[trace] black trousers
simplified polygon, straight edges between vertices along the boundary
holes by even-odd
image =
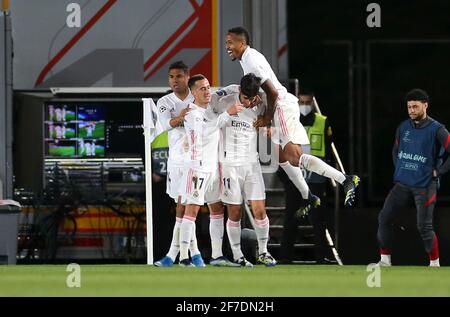
[[[417,211],[416,217],[418,230],[422,238],[426,252],[428,253],[432,250],[432,245],[435,234],[433,228],[433,214],[437,193],[437,181],[433,180],[427,188],[416,188],[397,183],[393,187],[387,197],[378,218],[379,224],[377,236],[380,248],[385,249],[391,249],[392,244],[393,226],[396,216],[401,209],[410,206],[414,201]]]

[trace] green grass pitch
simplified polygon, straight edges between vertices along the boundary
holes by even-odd
[[[18,265],[16,266],[0,266],[0,296],[160,296],[167,297],[178,296],[185,297],[200,296],[215,297],[266,296],[270,297],[285,296],[293,297],[306,296],[450,296],[450,267],[433,268],[425,267],[393,267],[381,269],[381,288],[368,288],[366,281],[370,273],[366,271],[366,266],[319,266],[297,265],[280,265],[270,268],[258,266],[251,268],[219,268],[207,266],[206,268],[183,268],[176,266],[169,268],[160,268],[144,265],[81,265],[81,288],[68,288],[65,281],[71,272],[66,272],[66,265]]]
[[[60,146],[62,147],[54,148],[50,148],[49,151],[49,155],[56,156],[71,156],[75,155],[75,147],[71,146],[64,146],[66,147]]]

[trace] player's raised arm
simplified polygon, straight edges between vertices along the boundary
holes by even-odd
[[[257,128],[268,126],[273,118],[276,106],[276,102],[278,98],[278,91],[273,84],[268,78],[261,86],[261,87],[264,91],[266,93],[267,99],[267,105],[266,110],[263,116],[261,116],[255,121],[254,126]]]

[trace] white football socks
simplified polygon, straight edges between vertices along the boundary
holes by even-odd
[[[176,217],[176,221],[174,225],[172,239],[169,251],[168,250],[167,256],[171,258],[174,262],[176,258],[180,249],[180,226],[182,222],[183,219],[181,218]]]
[[[211,240],[212,256],[213,259],[223,256],[222,247],[224,231],[224,215],[222,214],[220,215],[210,215],[210,223],[209,228]]]
[[[289,162],[284,162],[279,164],[286,173],[288,177],[300,192],[303,199],[307,199],[308,198],[309,188],[304,178],[302,171],[299,167],[292,166]]]
[[[236,222],[229,219],[227,221],[227,233],[230,244],[232,251],[234,260],[237,260],[244,256],[243,255],[241,248],[241,223],[240,221]]]
[[[183,220],[180,227],[180,261],[189,258],[189,254],[188,254],[191,238],[194,231],[195,225],[195,218],[191,217],[184,216]]]
[[[269,220],[267,216],[265,218],[261,220],[255,219],[255,231],[257,238],[258,244],[259,254],[267,253],[267,246],[269,238]]]
[[[299,165],[306,169],[314,172],[325,177],[333,179],[338,183],[343,184],[346,178],[344,174],[336,169],[332,167],[320,159],[314,156],[307,154],[302,154],[299,161]]]

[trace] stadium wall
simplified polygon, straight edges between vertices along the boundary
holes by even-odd
[[[279,22],[279,16],[286,21],[286,13],[277,10],[286,10],[286,0],[280,2],[271,0],[255,1],[233,0],[140,0],[128,1],[106,0],[97,1],[47,0],[33,1],[17,0],[10,3],[10,10],[14,43],[14,90],[25,90],[55,86],[68,87],[144,87],[167,86],[167,66],[180,58],[192,67],[192,73],[202,73],[216,86],[237,82],[243,73],[238,63],[231,63],[224,47],[226,31],[233,26],[246,25],[255,36],[255,47],[261,50],[277,70],[279,45],[284,47],[286,40],[278,42],[279,23],[286,25],[285,21]],[[80,25],[73,24],[78,11]],[[283,69],[287,68],[286,54],[282,54],[285,65]],[[68,5],[73,3],[79,5],[78,10]]]

